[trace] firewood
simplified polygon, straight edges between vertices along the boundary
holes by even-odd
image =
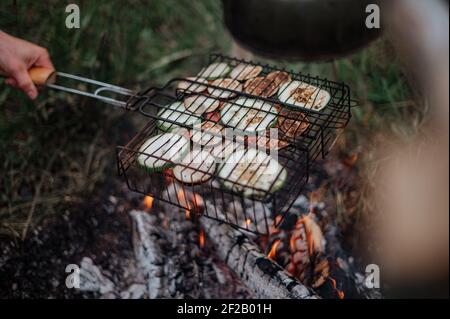
[[[276,299],[282,298],[303,299],[318,298],[318,296],[290,275],[279,265],[268,258],[260,250],[244,233],[226,224],[203,217],[199,220],[208,237],[217,249],[217,253],[238,276],[246,286],[254,292],[256,297]],[[211,205],[206,202],[205,205]]]
[[[169,297],[167,293],[167,283],[164,277],[164,255],[160,244],[158,238],[161,238],[161,233],[157,226],[157,220],[156,216],[150,215],[147,212],[134,210],[129,213],[133,223],[133,244],[135,257],[139,264],[143,269],[146,276],[148,292],[151,299],[158,298]]]

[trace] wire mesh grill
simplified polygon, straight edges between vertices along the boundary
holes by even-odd
[[[346,126],[350,118],[350,91],[347,85],[319,78],[279,69],[269,66],[214,54],[209,58],[209,64],[194,77],[173,79],[161,88],[151,88],[139,94],[145,98],[145,104],[140,97],[137,110],[152,119],[126,146],[118,147],[118,163],[119,173],[124,176],[130,189],[156,198],[184,209],[187,215],[200,214],[225,222],[242,229],[259,234],[267,233],[270,227],[277,227],[282,219],[274,216],[285,216],[307,182],[310,165],[319,155],[325,156],[335,140],[339,130]],[[187,154],[195,154],[194,158],[186,160]],[[251,157],[249,163],[244,161],[245,156]],[[227,164],[233,155],[234,162]]]

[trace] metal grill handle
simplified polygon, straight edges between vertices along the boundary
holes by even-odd
[[[129,101],[139,96],[134,92],[125,88],[110,84],[75,75],[62,72],[55,72],[49,69],[43,68],[33,68],[28,71],[32,80],[36,84],[45,86],[49,88],[74,94],[90,97],[114,106],[128,109]],[[70,79],[80,83],[88,84],[97,87],[90,91],[85,91],[74,88],[56,84],[56,77]],[[127,97],[126,100],[119,100],[103,95],[106,92],[113,93]]]

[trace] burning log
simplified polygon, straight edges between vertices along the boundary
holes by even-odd
[[[182,203],[184,207],[191,207],[194,214],[189,214],[190,218],[188,220],[183,216],[187,215],[182,209],[176,210],[172,206],[170,220],[182,220],[186,223],[191,224],[199,220],[201,227],[199,242],[200,246],[204,244],[204,236],[206,235],[210,243],[215,246],[218,257],[225,261],[225,262],[241,280],[244,285],[248,288],[259,298],[273,298],[273,299],[284,298],[305,299],[318,297],[285,271],[282,267],[272,260],[268,258],[254,242],[242,232],[226,224],[208,218],[202,217],[198,218],[198,213],[204,209],[211,211],[217,211],[219,215],[223,210],[221,203],[216,202],[214,208],[212,203],[196,194],[186,189],[182,189],[174,183],[170,183],[167,188],[166,197],[171,198],[175,197]],[[252,225],[254,222],[243,219],[243,222]],[[264,216],[263,211],[266,207],[261,207],[261,216]],[[221,219],[226,220],[225,216],[218,216]],[[232,205],[239,205],[233,201]],[[189,201],[186,203],[182,202],[185,200]],[[245,209],[241,205],[240,209]],[[256,219],[261,218],[256,215]],[[180,195],[180,188],[182,191]]]
[[[159,298],[168,297],[164,288],[167,284],[164,277],[164,265],[165,261],[163,255],[161,246],[158,242],[158,239],[161,238],[161,233],[157,225],[157,220],[156,216],[150,215],[145,212],[132,210],[130,213],[133,223],[133,244],[135,256],[139,264],[143,269],[146,276],[147,284],[150,298]]]
[[[227,264],[240,278],[245,285],[254,292],[256,297],[261,298],[279,299],[280,298],[303,299],[318,298],[315,294],[290,275],[279,265],[265,256],[255,244],[244,234],[240,231],[226,224],[217,222],[207,218],[201,218],[200,221],[203,228],[209,239],[215,246],[218,254]]]
[[[195,227],[191,221],[185,219],[184,216],[172,211],[166,211],[165,217],[169,218],[170,222],[166,224],[167,229],[163,228],[157,216],[143,211],[133,211],[130,213],[134,225],[133,244],[135,251],[136,258],[146,274],[147,284],[150,298],[183,298],[187,297],[196,298],[200,297],[199,286],[199,271],[196,260],[199,250],[197,245],[198,241]]]

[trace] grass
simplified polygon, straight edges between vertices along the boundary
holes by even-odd
[[[63,71],[82,75],[133,89],[161,84],[181,70],[195,69],[195,65],[189,64],[188,57],[222,49],[225,44],[222,25],[217,18],[220,14],[219,2],[178,0],[150,1],[80,1],[81,29],[65,29],[65,4],[60,1],[4,1],[0,10],[0,29],[48,48],[57,69]],[[34,104],[20,93],[5,86],[0,79],[0,235],[24,238],[32,225],[36,225],[42,217],[58,213],[89,197],[108,175],[114,174],[114,145],[120,140],[121,128],[132,123],[129,117],[102,104],[87,99],[49,91],[42,94]]]
[[[24,0],[18,1],[4,0],[0,9],[0,29],[48,48],[58,70],[85,76],[134,89],[163,84],[172,77],[196,72],[200,66],[195,58],[216,51],[227,52],[231,43],[222,25],[220,1],[215,0],[181,0],[79,1],[81,16],[81,29],[65,29],[65,4],[57,0],[37,1]],[[35,103],[28,101],[22,94],[7,87],[0,81],[0,235],[24,239],[29,231],[44,217],[69,209],[76,203],[88,199],[109,175],[114,174],[114,145],[127,140],[129,128],[143,124],[131,116],[124,117],[122,113],[88,99],[50,91],[43,93]],[[299,71],[338,79],[349,84],[361,105],[353,111],[354,117],[345,137],[344,151],[351,151],[367,143],[375,132],[389,130],[408,130],[420,121],[422,115],[417,109],[410,89],[401,70],[401,64],[387,41],[382,39],[361,52],[333,63],[301,64],[277,63]]]

